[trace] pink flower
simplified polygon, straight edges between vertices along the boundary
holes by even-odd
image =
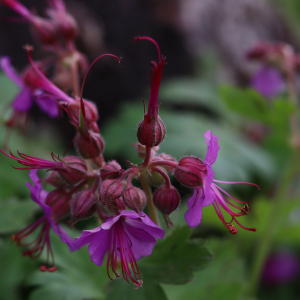
[[[29,257],[34,259],[39,257],[42,253],[45,246],[47,250],[47,266],[40,266],[41,271],[47,271],[52,272],[56,270],[56,266],[54,264],[54,257],[51,246],[49,233],[51,228],[59,236],[62,241],[67,244],[71,252],[77,249],[74,247],[72,238],[57,224],[53,220],[53,214],[50,206],[45,203],[48,193],[42,189],[42,185],[39,178],[37,174],[38,170],[31,170],[29,175],[32,181],[33,181],[33,185],[26,183],[31,192],[32,200],[38,204],[42,208],[44,212],[44,216],[39,219],[21,231],[16,234],[12,236],[12,240],[25,247],[29,249],[29,250],[23,252],[23,255],[28,255]],[[40,231],[36,238],[32,242],[26,243],[21,240],[28,237],[32,233],[40,227],[41,227]],[[53,262],[53,266],[48,269],[49,260],[50,256]]]
[[[145,256],[149,256],[151,254],[157,238],[163,239],[164,235],[164,231],[151,221],[147,215],[143,214],[141,216],[134,211],[128,211],[124,210],[118,215],[107,219],[107,221],[100,226],[92,230],[86,230],[82,232],[81,236],[75,239],[74,244],[77,249],[89,244],[88,248],[92,262],[98,266],[102,265],[105,254],[108,252],[107,265],[107,272],[110,280],[109,267],[118,278],[117,269],[117,262],[119,258],[121,262],[122,274],[124,279],[129,282],[129,278],[135,285],[137,288],[141,286],[142,282],[136,261]]]
[[[212,182],[217,182],[227,184],[242,184],[258,186],[252,183],[240,182],[229,182],[214,180],[214,174],[211,166],[216,161],[219,149],[218,140],[219,138],[213,135],[211,131],[207,131],[204,135],[207,145],[207,152],[205,160],[206,168],[208,170],[201,172],[202,184],[195,188],[193,195],[188,201],[187,204],[189,208],[185,215],[185,220],[190,227],[194,227],[200,225],[202,214],[202,207],[204,207],[213,204],[214,207],[218,216],[221,220],[226,228],[228,228],[231,233],[235,234],[238,230],[231,224],[234,219],[238,225],[247,230],[256,231],[254,228],[247,228],[241,225],[236,219],[237,217],[242,216],[248,213],[249,209],[248,204],[244,208],[240,208],[230,202],[225,196],[226,196],[238,202],[247,203],[247,202],[240,201],[234,198],[221,188]],[[226,223],[221,208],[227,212],[231,217],[231,221]],[[239,210],[238,214],[235,212],[228,206],[231,206]]]
[[[268,99],[271,99],[275,97],[283,91],[285,87],[285,83],[283,77],[279,71],[275,68],[267,66],[264,66],[258,70],[254,75],[252,78],[251,82],[251,86],[263,96]]]

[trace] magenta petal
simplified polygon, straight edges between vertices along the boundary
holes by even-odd
[[[76,249],[79,249],[88,244],[91,243],[94,237],[95,233],[96,233],[101,230],[101,227],[98,227],[92,230],[86,230],[82,231],[82,233],[80,237],[75,238],[74,243],[74,247],[75,245]]]
[[[51,219],[50,225],[51,223],[54,232],[60,237],[61,241],[67,244],[69,248],[70,252],[77,250],[75,246],[74,245],[74,241],[59,224],[54,224],[52,220]]]
[[[38,96],[40,97],[36,97],[35,100],[40,109],[51,117],[54,118],[58,117],[59,113],[58,104],[53,99],[48,96]]]
[[[125,232],[126,232],[130,240],[132,245],[131,249],[133,253],[136,260],[138,260],[143,257],[151,255],[154,246],[156,242],[156,239],[151,235],[143,230],[136,228],[134,228],[128,225],[124,222],[123,223]]]
[[[0,58],[0,66],[3,71],[10,80],[11,80],[20,87],[22,88],[24,85],[24,84],[21,79],[17,74],[11,64],[11,60],[10,57],[6,56],[4,56]]]
[[[203,180],[203,187],[204,195],[203,204],[202,204],[204,207],[212,204],[215,198],[215,195],[211,188],[211,184],[213,183],[214,173],[210,165],[207,165],[207,175]]]
[[[102,230],[95,234],[95,235],[93,239],[88,248],[90,256],[91,256],[91,261],[98,266],[101,266],[103,262],[104,257],[110,246],[111,242],[112,234],[112,230]]]
[[[185,214],[185,220],[189,227],[195,227],[199,225],[201,221],[202,215],[202,206],[203,199],[201,190],[199,190],[195,189],[194,192],[193,196],[188,200],[188,206],[189,208]]]
[[[31,92],[28,88],[24,86],[12,103],[12,107],[16,110],[18,111],[25,112],[29,111],[32,105],[33,101],[32,93]]]
[[[132,215],[131,216],[131,217],[126,218],[124,222],[125,223],[129,225],[133,228],[137,228],[143,230],[154,237],[154,238],[158,238],[163,239],[164,235],[164,231],[151,220],[146,214],[142,215],[142,217],[139,215],[134,211],[124,211],[122,213],[123,216],[125,212],[127,212],[125,214],[128,216]],[[137,218],[131,218],[135,216]],[[127,213],[132,213],[130,215]]]
[[[204,135],[204,137],[206,140],[207,148],[207,152],[206,156],[205,161],[206,164],[211,165],[215,162],[217,158],[218,152],[220,148],[218,144],[219,137],[213,135],[211,131],[207,131]]]
[[[62,241],[68,245],[71,252],[75,250],[76,250],[73,239],[58,225],[60,224],[54,224],[52,219],[51,218],[51,208],[47,205],[44,202],[47,196],[47,192],[45,192],[42,188],[42,183],[41,183],[37,173],[38,173],[38,169],[34,169],[30,171],[29,176],[30,178],[33,182],[33,187],[30,183],[26,183],[29,188],[31,192],[31,196],[32,200],[38,204],[43,210],[48,220],[48,221],[52,227],[54,232],[59,236]]]
[[[283,91],[285,87],[285,83],[283,78],[280,72],[276,69],[272,67],[266,66],[264,66],[256,72],[252,78],[251,85],[251,86],[263,96],[266,98],[270,99],[275,97]]]

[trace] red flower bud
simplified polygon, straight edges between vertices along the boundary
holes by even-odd
[[[118,162],[114,160],[109,162],[100,170],[102,179],[112,179],[117,178],[120,176],[120,172],[122,171],[121,167],[118,163]]]
[[[150,147],[158,146],[164,139],[166,135],[166,128],[163,122],[159,116],[154,116],[150,117],[146,114],[143,120],[138,124],[137,137],[139,142],[143,145]]]
[[[130,187],[124,191],[123,198],[125,204],[128,208],[133,210],[137,212],[139,214],[141,214],[146,205],[147,201],[145,193],[140,189],[132,186],[133,187]]]
[[[206,164],[198,158],[193,156],[189,156],[183,158],[179,161],[177,166],[175,169],[175,175],[178,181],[182,184],[188,187],[194,188],[197,187],[201,187],[203,184],[203,178],[204,174],[207,170]]]
[[[95,213],[96,209],[96,203],[98,200],[96,195],[90,191],[89,190],[85,190],[77,193],[73,198],[71,202],[71,212],[73,217],[70,222],[71,224],[70,226],[74,225],[79,219],[80,220],[85,219],[90,217]],[[77,221],[71,222],[75,219],[77,219]]]
[[[123,201],[123,197],[120,197],[116,199],[111,201],[109,204],[104,206],[99,203],[99,206],[102,211],[105,215],[110,216],[115,215],[115,214],[124,210],[126,210],[126,207]]]
[[[165,185],[156,190],[153,196],[153,201],[158,210],[162,213],[164,217],[168,227],[170,226],[168,225],[173,225],[168,216],[175,210],[177,209],[180,203],[180,196],[176,188],[172,186],[168,187]]]
[[[89,130],[86,134],[84,133],[79,132],[77,135],[75,139],[75,146],[76,150],[83,158],[87,159],[91,159],[96,158],[100,156],[104,150],[105,143],[102,136],[98,133],[92,132],[94,131]]]
[[[52,191],[47,195],[45,202],[45,203],[51,207],[51,218],[53,219],[54,223],[57,223],[64,218],[69,215],[70,211],[70,206],[71,196],[66,190],[62,189],[56,189]]]
[[[88,123],[97,122],[97,121],[99,118],[97,106],[92,102],[87,100],[83,100],[84,104],[85,112],[85,117]],[[81,110],[81,105],[80,101],[76,101],[68,104],[68,112],[78,120],[79,120],[80,108]]]
[[[57,171],[51,171],[50,175],[45,179],[43,180],[47,183],[57,188],[61,188],[68,187],[69,185],[60,175]]]
[[[78,29],[77,24],[74,18],[69,14],[64,12],[64,13],[54,19],[54,23],[57,29],[60,33],[64,39],[69,40],[75,39],[77,37],[78,33]]]
[[[124,187],[123,183],[119,180],[115,179],[105,179],[100,186],[99,193],[99,199],[102,205],[107,205],[111,203],[114,200],[122,196],[124,188]]]
[[[33,36],[37,41],[38,42],[44,45],[51,45],[55,43],[58,39],[58,38],[55,26],[49,21],[45,19],[43,19],[39,17],[35,17],[32,21],[32,28],[31,26]]]
[[[77,183],[83,179],[86,175],[87,171],[87,167],[83,160],[79,157],[73,156],[66,156],[62,161],[62,167],[64,167],[60,170],[58,170],[59,173],[65,181],[71,184],[73,184]]]

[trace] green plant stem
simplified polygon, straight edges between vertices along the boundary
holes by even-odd
[[[274,202],[270,203],[271,207],[264,227],[256,249],[256,254],[254,255],[254,259],[250,276],[250,282],[248,292],[249,296],[255,297],[256,293],[260,279],[263,266],[267,256],[269,254],[272,243],[279,229],[283,222],[284,216],[284,208],[287,192],[291,181],[295,171],[299,165],[298,160],[299,153],[295,152],[291,155],[289,162],[287,166],[286,171],[282,177],[280,185],[276,196]]]
[[[159,221],[155,206],[154,206],[151,188],[148,181],[146,173],[144,173],[140,175],[140,179],[142,186],[147,198],[147,204],[149,212],[150,219],[157,225],[159,226]]]

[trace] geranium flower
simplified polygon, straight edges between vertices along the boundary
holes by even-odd
[[[207,131],[204,135],[207,145],[207,152],[205,160],[206,170],[201,172],[202,184],[195,188],[193,195],[188,201],[187,204],[189,208],[185,215],[185,220],[190,227],[194,227],[200,225],[202,214],[202,207],[204,207],[213,204],[218,216],[229,231],[234,234],[239,230],[231,224],[234,219],[238,225],[247,230],[256,231],[254,228],[247,228],[240,224],[236,219],[236,217],[242,216],[248,213],[249,209],[248,205],[240,208],[230,202],[225,196],[226,196],[238,202],[247,203],[247,202],[240,201],[234,198],[221,188],[214,183],[215,182],[227,184],[241,184],[258,186],[252,183],[242,182],[229,182],[214,180],[214,173],[211,166],[216,161],[219,149],[218,141],[218,137],[213,135],[211,131]],[[222,213],[221,208],[225,210],[232,218],[230,222],[226,222]],[[239,213],[234,212],[229,206],[229,205],[239,210]]]
[[[107,221],[100,226],[92,230],[86,230],[82,232],[81,236],[75,239],[74,244],[77,249],[89,244],[88,248],[92,262],[98,266],[102,265],[105,254],[108,252],[107,265],[107,272],[110,279],[112,279],[109,273],[109,267],[118,278],[117,265],[118,259],[120,259],[123,278],[129,282],[129,278],[135,285],[137,289],[143,284],[136,261],[143,257],[151,254],[157,238],[163,239],[164,235],[164,231],[160,228],[145,214],[140,215],[133,211],[128,211],[124,210],[118,215],[108,218]]]
[[[36,203],[42,208],[44,212],[44,216],[39,219],[22,230],[16,234],[12,236],[12,240],[17,242],[19,246],[20,245],[29,249],[23,252],[23,256],[28,255],[29,257],[34,259],[39,257],[42,253],[46,246],[47,252],[47,265],[42,266],[40,267],[41,271],[47,271],[52,272],[56,270],[56,266],[54,264],[54,257],[51,246],[50,239],[50,229],[52,228],[55,233],[59,236],[62,241],[68,245],[70,251],[72,252],[76,249],[73,244],[73,239],[61,228],[59,224],[52,221],[57,218],[54,216],[50,206],[46,204],[46,200],[48,193],[42,189],[42,185],[39,178],[37,174],[38,170],[34,169],[36,170],[31,170],[29,176],[34,184],[26,183],[31,192],[32,200]],[[26,243],[22,241],[34,232],[34,231],[41,227],[40,231],[36,238],[31,242]],[[48,267],[50,256],[53,263],[53,267]]]

